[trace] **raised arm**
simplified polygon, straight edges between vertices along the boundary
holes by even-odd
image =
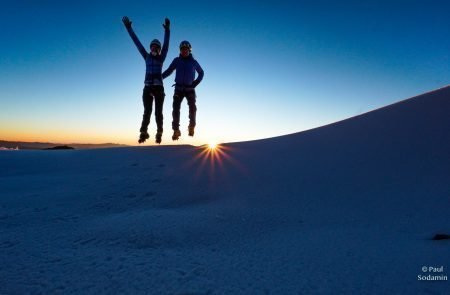
[[[202,80],[204,76],[204,72],[202,68],[198,62],[196,60],[195,62],[195,70],[197,71],[198,75],[198,76],[193,82],[192,86],[195,88]]]
[[[134,32],[131,26],[132,23],[127,16],[123,16],[122,20],[128,32],[134,43],[144,59],[146,59],[146,58],[148,54],[140,41],[137,36]]]
[[[167,17],[163,26],[165,30],[164,36],[163,47],[162,45],[161,56],[162,60],[164,61],[167,55],[169,46],[170,34],[170,21]]]
[[[162,74],[163,79],[164,79],[172,74],[175,69],[176,69],[176,65],[178,58],[175,58],[169,66]]]

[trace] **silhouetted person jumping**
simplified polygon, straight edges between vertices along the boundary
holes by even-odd
[[[155,100],[155,117],[157,126],[156,143],[161,143],[161,141],[163,130],[163,105],[165,96],[162,75],[162,67],[168,51],[170,35],[170,22],[167,17],[163,26],[165,30],[164,37],[164,42],[162,48],[159,40],[157,39],[152,40],[150,44],[150,53],[147,52],[132,29],[131,25],[132,23],[127,16],[124,16],[122,20],[129,34],[146,63],[145,86],[143,90],[143,96],[144,112],[140,132],[139,143],[143,143],[149,138],[148,127],[152,111],[153,100]]]
[[[194,131],[196,124],[196,98],[195,87],[203,80],[204,72],[199,64],[193,57],[191,53],[191,44],[187,41],[182,41],[179,46],[180,50],[180,55],[173,60],[168,69],[163,72],[162,77],[165,78],[171,75],[171,73],[176,69],[175,88],[173,99],[173,108],[172,117],[173,115],[172,127],[174,132],[172,138],[174,140],[178,140],[181,135],[179,128],[180,112],[181,103],[184,97],[186,97],[189,108],[189,118],[190,120],[188,130],[189,136],[194,136]],[[199,73],[198,76],[195,80],[195,72]]]

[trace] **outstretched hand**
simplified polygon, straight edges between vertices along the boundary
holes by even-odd
[[[165,30],[169,30],[170,28],[170,20],[167,18],[165,18],[165,23],[164,21],[163,27]]]
[[[127,16],[124,16],[122,19],[123,22],[126,28],[131,28],[132,23]]]

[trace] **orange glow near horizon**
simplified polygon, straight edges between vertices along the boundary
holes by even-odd
[[[91,130],[82,131],[69,128],[65,130],[54,128],[45,130],[45,132],[36,130],[32,128],[16,128],[14,129],[10,128],[6,129],[0,128],[0,140],[23,142],[46,142],[64,144],[78,143],[81,144],[93,144],[110,143],[112,142],[119,143],[120,139],[117,135],[116,139],[108,134],[102,135]]]
[[[120,144],[122,142],[111,140],[110,138],[104,137],[100,138],[92,136],[78,136],[74,139],[76,137],[71,137],[58,134],[50,134],[52,135],[47,134],[43,135],[27,134],[21,134],[19,135],[2,135],[1,140],[13,142],[40,142],[44,143],[67,144],[97,144],[112,143],[116,143]]]
[[[0,140],[15,142],[38,142],[60,144],[103,144],[108,143],[121,144],[133,146],[150,146],[157,145],[154,141],[154,131],[151,135],[151,138],[143,145],[138,145],[138,132],[130,132],[127,130],[119,130],[113,133],[107,130],[99,130],[95,129],[89,130],[82,130],[66,127],[64,129],[55,127],[46,129],[39,129],[28,127],[20,126],[13,128],[6,126],[0,126]],[[201,146],[210,141],[203,136],[193,138],[185,136],[178,141],[172,141],[171,136],[171,132],[166,132],[163,136],[162,145],[186,145]]]

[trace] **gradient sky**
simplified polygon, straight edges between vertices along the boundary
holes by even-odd
[[[145,71],[145,64],[120,20],[126,14],[133,22],[133,27],[146,49],[153,38],[163,39],[162,23],[165,17],[170,17],[172,36],[164,70],[178,54],[178,43],[185,38],[191,42],[194,56],[205,70],[205,78],[197,89],[198,118],[195,138],[187,137],[188,109],[186,101],[182,104],[181,117],[182,139],[177,143],[198,145],[211,141],[227,142],[269,137],[301,131],[343,119],[450,84],[450,4],[444,1],[222,1],[218,3],[210,1],[12,1],[0,0],[0,139],[7,140],[94,143],[108,142],[136,144],[143,110],[141,98]],[[164,144],[171,144],[171,115],[174,73],[165,82],[166,98],[164,108]],[[150,130],[152,144],[156,128],[153,115]]]

